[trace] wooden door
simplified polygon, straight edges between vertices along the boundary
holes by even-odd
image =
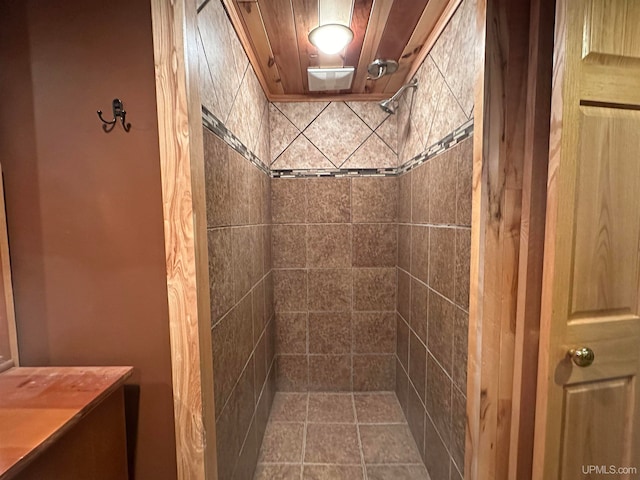
[[[538,480],[604,478],[631,479],[640,477],[639,414],[640,316],[640,0],[557,0],[550,148],[549,182],[541,323],[541,335],[533,477]],[[570,348],[590,347],[596,356],[591,366],[579,368],[566,354]],[[608,476],[612,468],[638,468]]]

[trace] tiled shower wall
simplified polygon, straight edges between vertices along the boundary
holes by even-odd
[[[204,137],[210,284],[218,476],[220,480],[251,480],[268,419],[275,390],[273,279],[271,268],[271,180],[268,174],[269,152],[269,126],[268,103],[220,1],[208,1],[198,14],[200,77],[200,86],[205,122]],[[215,123],[208,112],[215,116]]]
[[[477,4],[476,0],[463,0],[425,60],[415,75],[420,85],[402,97],[401,107],[398,112],[398,164],[403,165],[473,118],[475,71],[475,56],[478,42],[474,39]]]
[[[463,478],[466,412],[466,387],[472,171],[472,139],[468,139],[399,176],[398,314],[396,391],[417,444],[423,451],[425,462],[432,480],[457,480]],[[454,15],[416,75],[421,85],[430,85],[408,96],[399,112],[399,164],[404,164],[473,118],[474,56],[476,46],[473,34],[476,11],[476,0],[464,0]]]
[[[423,452],[433,480],[460,478],[463,467],[467,305],[464,301],[464,279],[468,280],[468,222],[459,216],[470,197],[470,140],[396,178],[373,177],[266,179],[265,170],[405,167],[417,156],[473,118],[475,0],[464,0],[417,74],[421,88],[407,92],[396,116],[386,116],[374,102],[311,102],[269,105],[219,0],[206,2],[198,15],[201,92],[204,110],[211,112],[231,136],[224,141],[205,130],[208,195],[214,345],[220,478],[250,478],[272,397],[277,368],[279,390],[386,390],[396,388],[415,438]],[[274,224],[273,275],[270,262],[271,219]],[[273,197],[273,213],[269,213],[269,198]],[[211,221],[226,211],[229,217]],[[264,351],[265,381],[261,377]],[[452,358],[446,353],[451,338]],[[275,289],[275,306],[270,299]]]
[[[318,178],[272,179],[273,256],[274,296],[276,315],[277,389],[283,391],[369,391],[393,390],[395,383],[395,313],[397,238],[397,177],[361,177],[357,178]]]
[[[403,175],[399,179],[399,197],[398,310],[396,391],[417,444],[421,448],[432,480],[461,479],[464,466],[467,349],[472,168],[472,140],[468,139]]]
[[[275,170],[301,169],[372,168],[384,168],[397,166],[398,137],[397,116],[385,114],[375,102],[296,102],[294,103],[275,103],[270,106],[271,148],[271,168]]]

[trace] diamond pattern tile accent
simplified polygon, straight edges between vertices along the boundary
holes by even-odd
[[[467,119],[456,98],[445,83],[441,92],[438,105],[429,134],[425,142],[425,147],[427,148],[434,144],[456,128],[464,123]]]
[[[439,98],[445,82],[443,77],[430,56],[429,55],[416,74],[419,82],[419,86],[415,93],[415,98],[411,113],[413,123],[419,132],[424,147],[430,131],[437,110]]]
[[[376,130],[375,132],[396,154],[398,151],[398,114],[394,115],[390,115]]]
[[[342,164],[362,143],[371,133],[371,130],[344,102],[334,102],[329,105],[320,115],[304,132],[307,138],[336,166]]]
[[[203,43],[204,51],[209,67],[220,104],[221,120],[226,121],[230,111],[232,103],[239,88],[247,65],[248,59],[232,26],[227,17],[221,2],[209,2],[206,7],[198,15],[198,24]]]
[[[327,106],[330,102],[276,102],[274,104],[277,108],[282,113],[301,131],[305,129]]]
[[[270,161],[273,162],[281,155],[299,134],[299,130],[278,110],[274,104],[269,104],[270,128]]]
[[[390,164],[390,160],[395,158],[396,154],[392,151],[386,143],[382,141],[378,135],[372,134],[340,168],[383,168]]]
[[[346,102],[349,107],[373,130],[377,129],[380,124],[391,115],[386,113],[379,107],[378,102]]]
[[[304,135],[300,135],[296,139],[280,156],[272,165],[272,169],[291,169],[336,168]]]

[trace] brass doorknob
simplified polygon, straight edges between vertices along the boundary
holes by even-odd
[[[594,351],[587,347],[581,348],[568,350],[568,354],[576,365],[580,367],[586,367],[590,366],[593,362],[595,357]]]

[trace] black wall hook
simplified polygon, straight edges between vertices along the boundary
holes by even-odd
[[[112,121],[108,121],[103,118],[101,109],[96,112],[103,123],[102,127],[104,131],[108,133],[113,130],[119,116],[125,132],[129,132],[131,127],[131,123],[126,123],[125,116],[126,118],[126,112],[124,109],[122,101],[116,98],[112,101],[113,114],[114,118]]]

